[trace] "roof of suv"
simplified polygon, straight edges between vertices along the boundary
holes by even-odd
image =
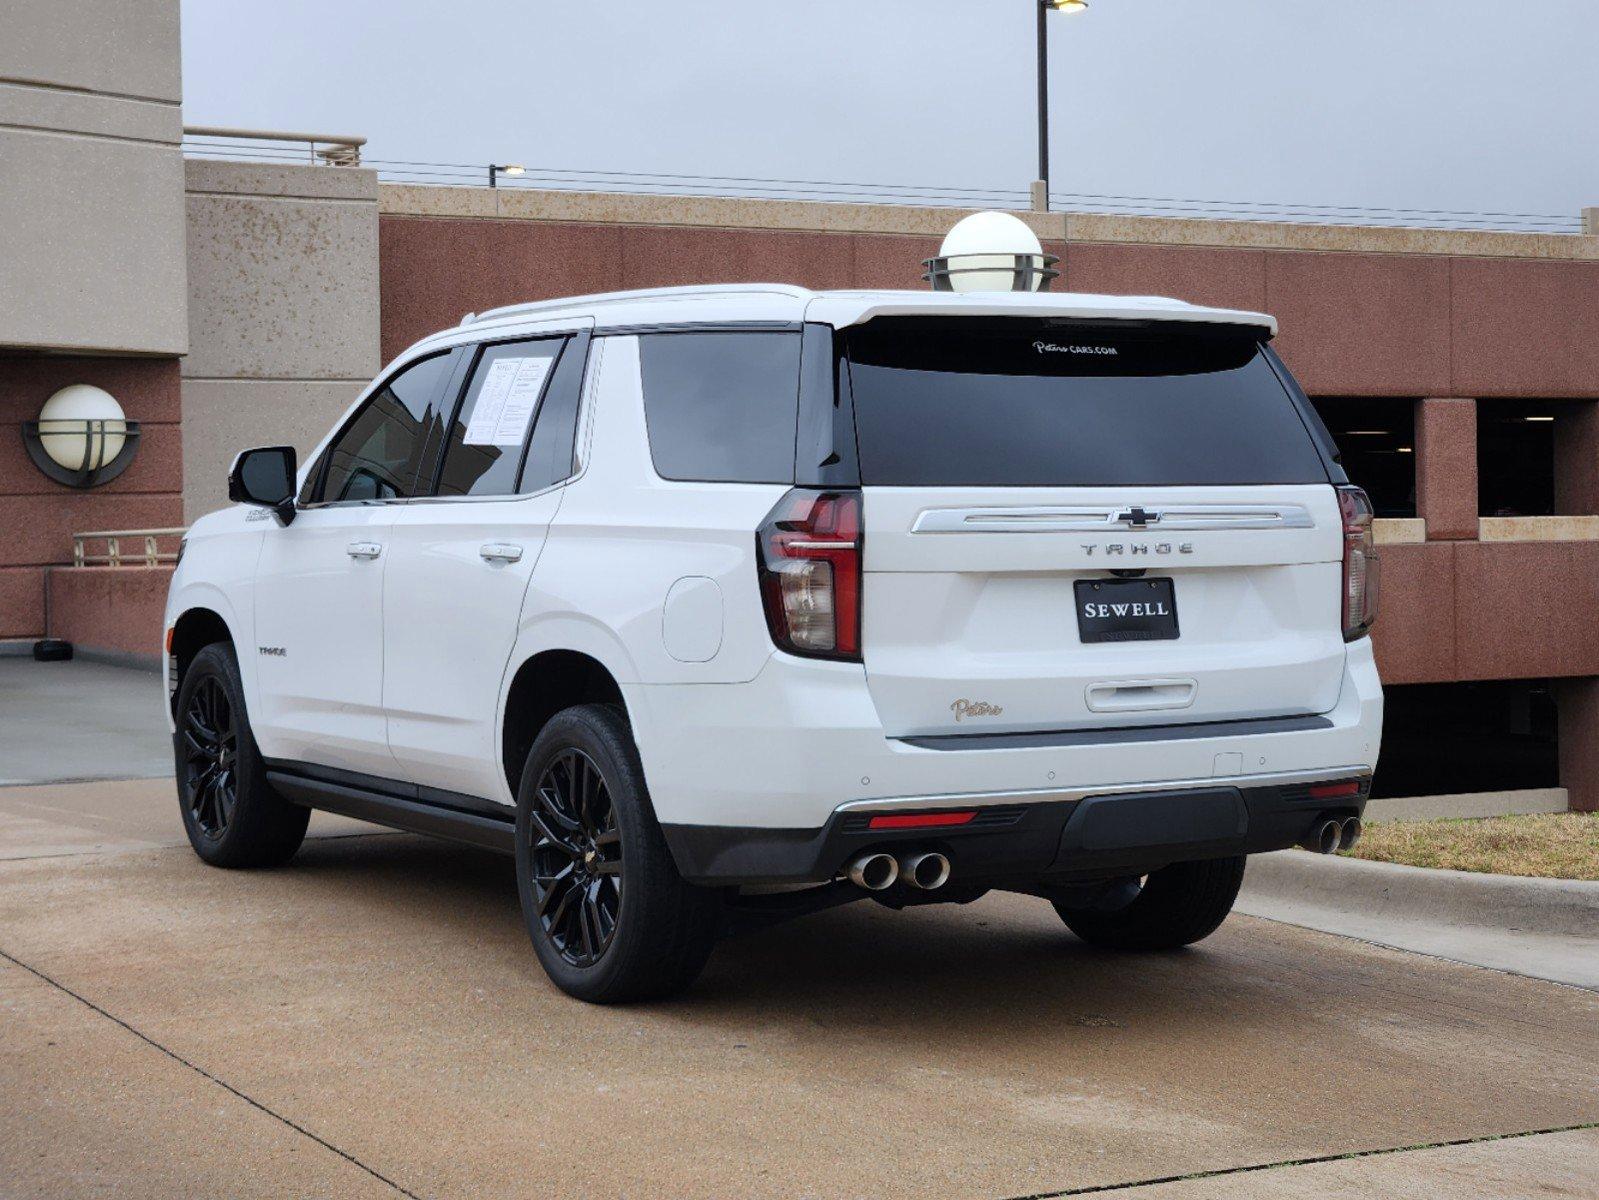
[[[444,339],[470,329],[473,334],[511,332],[515,326],[591,318],[597,331],[695,324],[793,324],[811,320],[845,328],[882,315],[1018,316],[1153,320],[1254,325],[1275,336],[1276,319],[1258,312],[1205,307],[1166,297],[1060,293],[962,293],[901,290],[852,290],[816,291],[786,284],[743,284],[666,288],[596,294],[518,304],[467,315],[458,327],[438,333],[425,340]]]

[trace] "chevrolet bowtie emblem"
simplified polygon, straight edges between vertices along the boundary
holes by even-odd
[[[1134,528],[1145,528],[1160,521],[1162,515],[1158,512],[1146,510],[1139,506],[1135,506],[1116,515],[1113,520],[1130,526]]]

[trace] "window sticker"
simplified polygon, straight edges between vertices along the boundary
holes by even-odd
[[[544,383],[554,359],[550,356],[499,358],[491,364],[481,388],[463,442],[468,445],[490,445],[500,447],[518,447],[525,441]]]

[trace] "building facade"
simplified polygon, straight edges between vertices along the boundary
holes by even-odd
[[[21,645],[48,633],[106,653],[153,657],[168,567],[73,565],[75,533],[176,528],[224,502],[224,471],[244,446],[290,441],[307,452],[384,362],[421,335],[492,305],[575,293],[688,283],[783,281],[814,287],[920,287],[921,264],[964,210],[384,184],[364,168],[182,159],[175,3],[35,6],[0,50],[0,156],[9,168],[0,208],[0,586],[0,637]],[[1599,808],[1599,316],[1599,228],[1581,236],[1022,213],[1063,267],[1057,289],[1152,294],[1274,313],[1282,324],[1278,347],[1338,437],[1350,473],[1379,506],[1383,599],[1376,644],[1390,702],[1379,794],[1518,792],[1531,804]],[[24,455],[20,430],[56,388],[79,381],[106,388],[143,429],[133,466],[106,487],[75,491],[44,478]],[[62,37],[64,21],[94,29],[91,43]]]

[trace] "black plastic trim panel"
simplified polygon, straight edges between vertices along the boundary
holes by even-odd
[[[1047,748],[1173,741],[1306,731],[1332,728],[1333,722],[1324,716],[1301,716],[1168,725],[1015,733],[931,735],[895,739],[903,744],[940,751],[964,750]]]
[[[286,798],[303,805],[402,830],[435,836],[507,854],[514,853],[515,815],[510,808],[482,798],[344,770],[282,760],[266,760],[268,782]]]
[[[995,807],[996,817],[958,826],[873,831],[861,810],[840,811],[820,830],[664,824],[663,831],[680,872],[690,881],[714,885],[819,882],[839,877],[849,861],[865,850],[938,849],[951,859],[954,880],[979,886],[1049,885],[1146,873],[1171,863],[1281,850],[1307,837],[1322,814],[1357,815],[1364,810],[1370,779],[1361,775],[1357,793],[1324,799],[1311,797],[1308,784],[1250,787],[1196,785],[1188,790],[1123,793]],[[1329,775],[1328,783],[1352,778]]]

